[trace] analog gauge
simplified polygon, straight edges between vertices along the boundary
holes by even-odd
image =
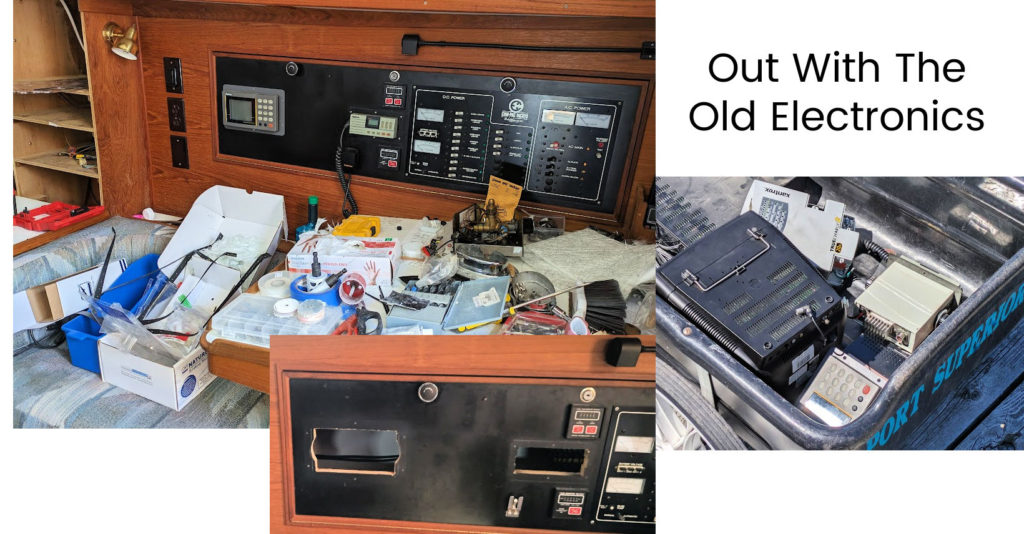
[[[430,154],[440,154],[441,146],[439,142],[414,139],[413,144],[413,150],[416,152],[420,152]]]
[[[577,126],[581,126],[607,129],[610,127],[611,117],[610,115],[585,113],[577,113],[575,123]]]
[[[557,110],[543,110],[542,117],[543,122],[556,124],[571,125],[574,123],[576,112]]]
[[[416,116],[417,120],[436,122],[443,122],[444,118],[444,110],[442,110],[420,107],[422,108],[417,108],[417,114]]]

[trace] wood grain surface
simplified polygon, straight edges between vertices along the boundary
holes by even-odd
[[[101,36],[102,29],[107,22],[116,22],[124,28],[137,21],[132,17],[121,14],[84,12],[82,16],[83,34],[86,43],[92,111],[100,172],[102,176],[100,193],[107,210],[113,215],[130,216],[151,205],[147,156],[147,134],[140,65],[140,61],[130,61],[111,53],[109,44]],[[144,54],[145,36],[140,37],[140,55]]]
[[[630,7],[631,18],[610,17],[605,5],[630,3],[600,2],[584,16],[546,16],[455,14],[459,1],[410,12],[323,9],[148,0],[138,0],[130,4],[139,26],[140,53],[145,135],[130,127],[136,139],[147,138],[148,162],[136,161],[133,155],[125,165],[134,170],[148,163],[146,184],[133,183],[116,202],[115,213],[137,205],[136,197],[148,195],[149,204],[160,212],[183,216],[196,196],[214,183],[284,195],[290,220],[304,220],[306,195],[319,195],[322,216],[340,218],[341,191],[332,172],[252,162],[243,163],[217,155],[215,140],[215,98],[211,73],[213,52],[224,52],[376,63],[397,68],[457,68],[507,74],[612,78],[643,83],[642,100],[618,206],[614,214],[536,207],[530,211],[567,214],[570,231],[591,224],[637,237],[651,238],[651,233],[636,224],[645,208],[643,194],[649,190],[654,178],[653,105],[655,62],[624,54],[592,53],[560,53],[452,48],[425,48],[415,57],[401,55],[399,43],[403,33],[419,33],[424,39],[585,46],[638,46],[642,41],[654,39],[653,11],[644,16],[642,5]],[[428,216],[446,219],[482,196],[365,177],[355,176],[352,189],[364,213],[416,218]],[[174,168],[170,162],[170,145],[162,57],[178,57],[182,59],[190,166],[188,170]],[[92,10],[123,8],[124,2],[111,0],[83,0],[85,15],[96,19],[89,32],[109,16]],[[100,104],[104,95],[97,95],[97,134],[102,134],[106,124],[126,123]],[[124,73],[117,75],[111,70],[93,79],[94,90],[101,82],[113,87],[135,83]],[[98,61],[90,46],[90,69]],[[137,149],[125,149],[125,154],[138,155]],[[357,4],[327,2],[334,7]],[[101,49],[121,64],[128,63]]]

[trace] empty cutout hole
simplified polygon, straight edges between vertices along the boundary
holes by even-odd
[[[313,434],[312,452],[315,472],[331,472],[394,475],[400,456],[397,430],[335,429],[315,428]]]
[[[531,447],[517,447],[514,468],[514,474],[531,474],[564,476],[583,475],[587,459],[587,449]]]

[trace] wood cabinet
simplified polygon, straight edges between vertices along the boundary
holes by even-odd
[[[78,36],[78,12],[74,1],[18,0],[13,3],[13,144],[15,188],[20,196],[46,201],[60,201],[78,205],[96,205],[102,203],[101,171],[95,151],[83,150],[95,145],[91,102],[84,50]],[[65,153],[83,151],[90,156],[77,159]]]

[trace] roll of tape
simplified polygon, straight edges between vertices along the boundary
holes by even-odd
[[[258,286],[260,295],[283,299],[291,297],[290,285],[293,279],[296,275],[287,271],[275,271],[266,274],[259,279]]]
[[[302,323],[317,323],[324,319],[326,311],[326,303],[320,300],[310,299],[300,303],[296,312],[296,316]]]
[[[295,314],[299,307],[299,301],[291,298],[285,298],[275,302],[274,307],[274,315],[278,317],[289,317]]]

